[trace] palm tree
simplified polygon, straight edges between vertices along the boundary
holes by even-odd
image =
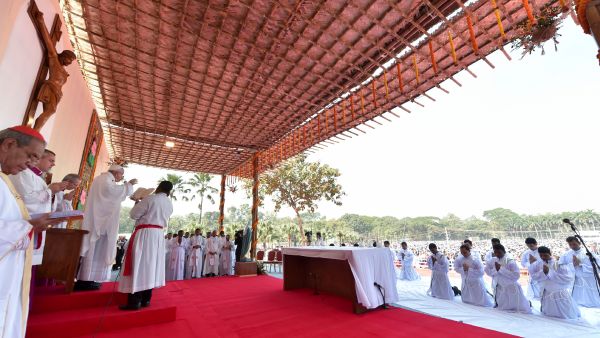
[[[180,195],[183,201],[189,201],[189,197],[187,196],[191,191],[187,186],[187,184],[181,175],[167,173],[166,177],[161,178],[158,182],[159,183],[162,181],[170,181],[173,185],[173,189],[170,197],[172,200],[177,201],[177,195]]]
[[[209,200],[213,204],[216,202],[211,194],[219,193],[217,189],[209,185],[212,178],[212,175],[205,173],[195,173],[194,176],[186,183],[190,186],[195,190],[192,196],[191,201],[198,195],[200,202],[198,206],[199,210],[199,225],[202,226],[203,204],[205,198]]]

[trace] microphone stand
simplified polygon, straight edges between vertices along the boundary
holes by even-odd
[[[384,290],[382,286],[376,282],[374,282],[375,287],[376,286],[380,293],[382,297],[383,301],[382,307],[383,309],[387,309],[387,305],[385,301],[385,294]]]
[[[593,273],[596,283],[596,288],[598,292],[599,296],[600,294],[600,279],[599,272],[600,268],[596,259],[592,252],[590,251],[585,243],[585,242],[577,229],[574,224],[571,224],[571,228],[574,232],[575,233],[575,237],[578,238],[581,243],[585,249],[586,250],[586,254],[589,258],[592,266]]]

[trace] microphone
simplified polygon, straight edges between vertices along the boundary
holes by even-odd
[[[377,287],[381,295],[383,300],[383,304],[382,305],[383,309],[387,309],[387,305],[385,301],[385,290],[381,285],[376,282],[373,282],[374,286]]]
[[[572,230],[575,231],[576,231],[575,225],[569,220],[571,219],[566,218],[562,220],[564,221],[563,222],[570,225]]]

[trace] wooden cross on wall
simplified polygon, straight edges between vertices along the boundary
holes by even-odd
[[[42,84],[46,79],[48,72],[48,52],[44,44],[41,42],[41,47],[43,51],[43,55],[28,103],[23,120],[22,125],[29,126],[31,127],[35,121],[35,115],[38,105],[37,94]],[[55,15],[52,27],[50,31],[50,36],[55,45],[60,40],[62,33],[61,29],[62,23],[57,13]],[[35,22],[36,14],[40,12],[34,0],[31,0],[27,11],[35,27],[40,41],[43,41],[42,35]]]

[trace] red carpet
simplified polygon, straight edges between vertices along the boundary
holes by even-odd
[[[351,303],[338,297],[325,295],[313,295],[310,290],[282,291],[282,280],[266,276],[243,278],[236,277],[203,279],[168,283],[167,287],[155,291],[151,307],[134,313],[119,311],[112,305],[98,331],[99,315],[103,312],[101,307],[46,313],[36,313],[31,316],[28,328],[28,337],[72,337],[83,332],[82,337],[91,337],[91,332],[102,332],[94,336],[100,338],[161,337],[312,337],[391,337],[511,337],[498,332],[397,308],[374,311],[356,316],[351,310]],[[36,304],[48,304],[46,297],[83,297],[76,294],[70,296],[37,296]],[[173,306],[177,307],[176,320],[165,323],[174,312],[170,310]],[[103,298],[101,294],[110,292],[105,289],[92,297]],[[53,326],[57,317],[63,318],[61,325]]]

